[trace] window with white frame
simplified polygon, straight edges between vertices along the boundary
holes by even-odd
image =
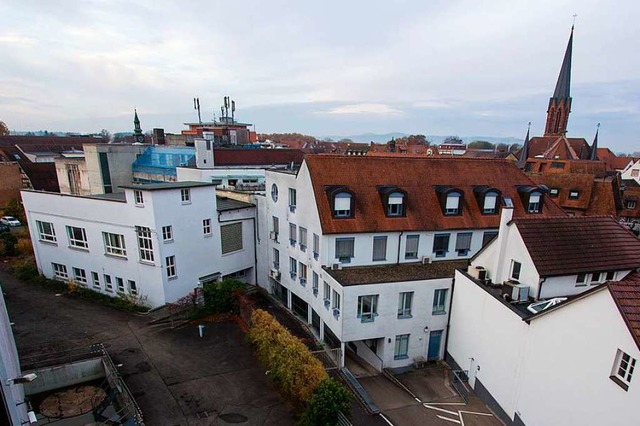
[[[162,229],[163,240],[166,242],[168,242],[173,241],[173,237],[172,226],[170,225],[166,226],[163,226]]]
[[[549,190],[549,194],[550,196],[555,198],[556,197],[559,195],[559,189],[557,188],[550,188]]]
[[[450,234],[437,234],[434,236],[433,253],[436,257],[444,257],[447,255],[449,247]]]
[[[300,250],[304,252],[306,251],[307,245],[307,229],[301,226],[299,228],[299,240]]]
[[[495,214],[498,209],[498,203],[497,205],[498,197],[498,193],[494,191],[490,191],[485,194],[484,198],[483,209],[483,214]]]
[[[395,340],[394,359],[395,360],[407,359],[408,357],[409,334],[405,334],[401,335],[397,335]]]
[[[330,305],[331,289],[329,284],[325,281],[323,281],[324,285],[323,292],[323,300],[326,308],[328,308]]]
[[[138,190],[134,190],[134,195],[135,205],[138,206],[143,206],[144,204],[144,200],[142,191]]]
[[[405,255],[405,259],[418,259],[418,254],[419,242],[420,236],[418,235],[406,235]]]
[[[312,273],[312,288],[313,294],[316,298],[318,294],[319,284],[319,276],[315,271],[313,272]]]
[[[154,258],[152,237],[152,233],[150,228],[146,227],[136,226],[136,230],[139,252],[140,257],[140,261],[145,262],[154,262]]]
[[[297,206],[297,196],[296,189],[290,188],[289,189],[289,208],[291,212],[294,212]]]
[[[277,270],[279,270],[280,266],[280,254],[278,249],[274,248],[273,251],[273,268]]]
[[[295,224],[290,223],[289,226],[290,231],[289,234],[289,240],[291,245],[294,247],[297,241],[297,228]]]
[[[461,214],[460,201],[462,197],[462,194],[455,192],[451,192],[447,194],[445,208],[445,215],[457,215]]]
[[[110,275],[104,274],[105,287],[106,291],[111,292],[113,291],[113,287],[112,280]]]
[[[587,282],[586,284],[587,274],[585,273],[578,273],[576,279],[576,286],[586,286]]]
[[[171,255],[173,256],[167,256],[165,259],[167,277],[169,278],[173,278],[177,277],[177,272],[175,255]]]
[[[354,248],[355,238],[336,238],[335,243],[335,258],[339,260],[342,263],[350,263],[352,258],[354,257]]]
[[[335,310],[339,311],[341,307],[341,297],[339,293],[334,289],[332,293],[332,308],[335,314]]]
[[[626,391],[628,391],[634,372],[637,360],[625,352],[619,349],[617,350],[610,378]]]
[[[606,279],[607,281],[611,281],[615,280],[615,275],[616,275],[615,271],[607,271],[606,274]]]
[[[411,318],[412,316],[411,312],[412,308],[412,303],[414,292],[401,292],[399,295],[399,300],[397,316],[399,318]]]
[[[39,236],[39,240],[45,242],[56,243],[57,239],[56,238],[54,226],[51,222],[38,221],[37,219],[36,223],[38,231]]]
[[[636,201],[634,200],[627,200],[625,205],[626,209],[635,209],[636,207]]]
[[[459,232],[456,237],[456,251],[459,256],[467,256],[470,250],[472,237],[472,232]]]
[[[446,306],[448,289],[436,289],[434,292],[434,297],[432,313],[434,315],[446,314]]]
[[[394,216],[404,216],[404,194],[400,192],[394,192],[389,194],[387,202],[388,203],[387,208],[387,216],[393,217]]]
[[[120,293],[124,293],[125,291],[124,281],[123,278],[119,277],[114,278],[116,279],[117,291]]]
[[[132,295],[137,295],[138,293],[137,286],[134,280],[128,280],[129,293]]]
[[[307,281],[307,273],[308,269],[306,264],[299,262],[299,278],[301,285],[305,285]]]
[[[377,315],[378,295],[364,295],[358,297],[358,304],[357,317],[360,318],[361,322],[370,322],[374,321]]]
[[[298,263],[296,259],[292,257],[290,257],[290,275],[292,279],[295,279],[297,275],[297,263]]]
[[[54,274],[54,278],[58,279],[62,279],[64,280],[68,279],[68,275],[66,266],[61,264],[56,263],[52,263],[53,270]]]
[[[340,192],[334,195],[334,217],[339,218],[347,218],[352,216],[352,195],[347,192]]]
[[[279,218],[273,215],[272,220],[272,230],[273,234],[272,235],[272,239],[277,242],[278,242],[279,232],[280,234],[279,225]]]
[[[320,249],[319,247],[320,243],[320,239],[318,235],[314,233],[313,236],[313,254],[315,259],[317,260],[319,257],[319,253]]]
[[[70,247],[75,248],[88,249],[88,243],[85,228],[70,226],[66,226],[67,234]]]
[[[91,273],[93,286],[96,288],[100,288],[100,282],[99,275],[97,272],[93,271]]]
[[[183,204],[187,204],[191,202],[190,189],[181,189],[181,201]]]
[[[530,193],[529,198],[527,210],[528,213],[540,213],[541,211],[541,202],[542,194],[539,192],[535,191]]]
[[[243,235],[242,222],[220,225],[221,246],[223,255],[229,253],[239,251],[243,249]]]
[[[603,277],[604,279],[605,274],[600,272],[593,272],[591,275],[591,277],[590,284],[594,285],[602,282]]]
[[[204,236],[211,236],[212,234],[212,232],[211,219],[209,218],[205,219],[204,218],[202,222],[203,224],[203,232]]]
[[[373,241],[373,246],[372,261],[382,261],[386,260],[387,246],[387,236],[374,236]]]
[[[111,255],[123,257],[127,256],[126,255],[126,251],[124,235],[106,232],[102,232],[105,249],[105,253]]]
[[[79,284],[85,286],[86,286],[87,282],[87,280],[86,271],[83,269],[75,267],[72,268],[72,269],[74,281]]]

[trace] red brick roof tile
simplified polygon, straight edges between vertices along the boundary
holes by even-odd
[[[615,282],[609,282],[608,285],[612,295],[636,342],[640,348],[640,273],[636,272],[632,272],[626,276],[623,280]]]
[[[280,165],[293,163],[298,164],[302,163],[304,157],[304,153],[297,149],[240,149],[214,148],[214,162],[216,166],[235,166],[252,165],[250,166],[279,164]]]
[[[514,217],[526,215],[516,186],[532,186],[536,185],[509,160],[501,160],[454,158],[430,158],[411,156],[369,156],[355,157],[331,155],[312,155],[305,159],[310,174],[323,232],[327,234],[415,230],[476,229],[499,228],[500,215],[483,215],[474,195],[474,186],[486,185],[497,189],[505,196],[511,197],[515,206]],[[335,185],[345,185],[354,195],[355,205],[353,218],[333,218],[326,188]],[[406,217],[386,217],[378,189],[379,185],[393,185],[406,192]],[[444,216],[435,188],[436,185],[448,185],[463,191],[462,214],[458,216]],[[545,195],[542,215],[565,215],[560,207]]]

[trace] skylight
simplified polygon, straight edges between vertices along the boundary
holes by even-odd
[[[536,314],[567,300],[567,297],[561,297],[559,298],[555,298],[530,304],[526,309],[534,314]]]

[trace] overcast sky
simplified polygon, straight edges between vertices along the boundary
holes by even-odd
[[[319,2],[253,1],[116,1],[0,0],[0,118],[13,130],[52,130],[89,132],[107,128],[113,132],[131,130],[133,107],[138,109],[144,131],[158,126],[177,133],[185,120],[196,120],[192,98],[199,95],[205,119],[219,113],[223,95],[230,95],[237,103],[237,118],[255,124],[258,132],[299,132],[316,135],[398,132],[466,136],[475,135],[524,137],[528,120],[535,135],[543,132],[548,99],[553,91],[569,36],[573,13],[577,14],[574,40],[572,84],[573,105],[568,134],[592,139],[598,122],[602,122],[600,143],[617,151],[640,151],[640,31],[636,21],[640,13],[638,0],[599,1],[591,0],[502,0],[324,1]]]

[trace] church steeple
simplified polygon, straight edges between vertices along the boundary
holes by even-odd
[[[140,125],[140,121],[137,114],[137,110],[135,108],[134,111],[134,133],[133,138],[135,143],[144,143],[144,135]]]
[[[547,119],[545,129],[545,136],[557,136],[564,135],[567,130],[568,119],[571,107],[571,103],[572,99],[570,95],[571,69],[572,51],[573,35],[574,27],[572,26],[570,36],[559,75],[553,95],[550,99],[547,114]]]
[[[521,150],[520,157],[516,164],[520,169],[525,169],[529,151],[529,147],[530,131],[531,122],[529,122],[526,137]]]
[[[590,160],[598,160],[597,156],[598,142],[598,135],[599,131],[600,123],[597,124],[597,129],[591,149],[590,156]]]

